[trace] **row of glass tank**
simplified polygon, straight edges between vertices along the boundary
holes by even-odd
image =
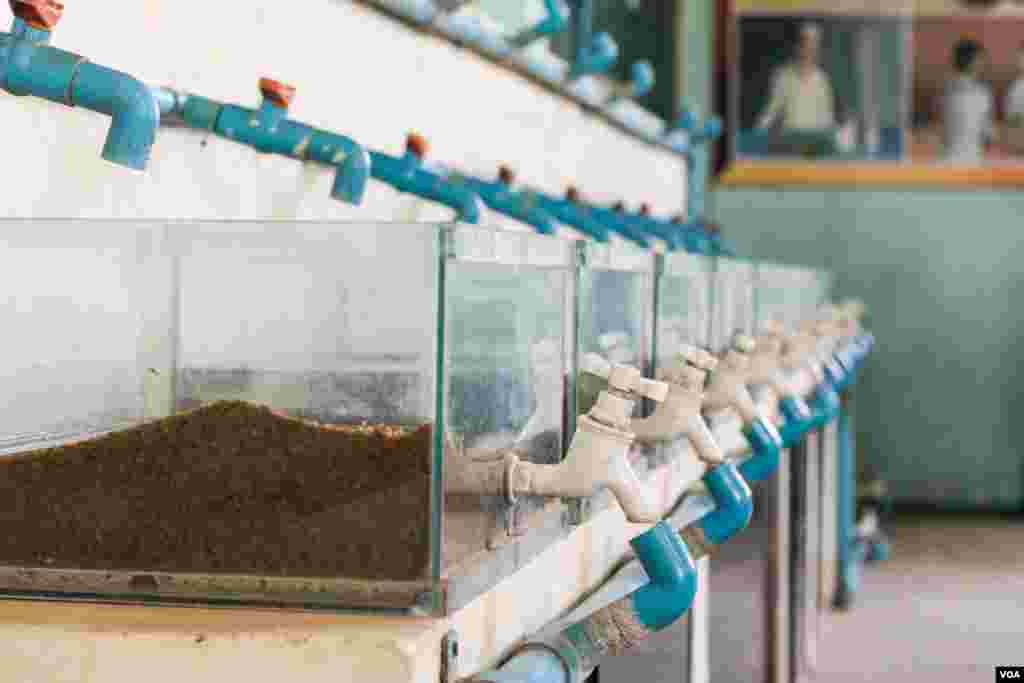
[[[216,401],[251,401],[294,416],[335,424],[431,425],[429,490],[377,495],[329,520],[330,542],[359,553],[423,546],[406,576],[367,564],[360,575],[270,576],[153,568],[0,567],[0,591],[8,593],[69,592],[90,597],[312,605],[334,607],[419,609],[441,614],[460,608],[566,534],[586,515],[588,506],[568,501],[445,494],[444,465],[465,452],[514,447],[523,461],[552,464],[563,457],[576,424],[579,362],[588,354],[637,367],[649,378],[688,344],[721,351],[736,331],[750,332],[770,317],[791,324],[812,316],[827,299],[828,279],[822,272],[675,252],[659,255],[627,243],[599,244],[457,224],[203,223],[52,222],[5,223],[5,247],[0,253],[0,326],[8,331],[0,368],[0,453],[21,453],[124,429]]]

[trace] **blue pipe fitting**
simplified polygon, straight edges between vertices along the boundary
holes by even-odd
[[[628,218],[636,222],[637,226],[648,234],[663,240],[670,251],[685,248],[685,241],[683,236],[671,222],[655,219],[651,214],[650,206],[643,203],[639,215],[627,214]]]
[[[423,159],[426,153],[426,142],[420,135],[410,134],[407,139],[406,151],[402,157],[395,157],[374,151],[370,151],[372,177],[390,185],[400,192],[416,195],[449,207],[456,211],[459,220],[472,224],[479,224],[482,208],[481,201],[478,195],[463,184],[451,181],[439,174],[423,168]]]
[[[592,217],[588,209],[578,203],[578,194],[575,188],[569,188],[566,199],[558,200],[540,193],[531,193],[529,200],[535,204],[538,208],[551,216],[558,221],[569,226],[595,240],[602,243],[607,242],[609,238],[609,230],[600,222]]]
[[[683,247],[688,253],[700,255],[712,255],[713,251],[711,243],[706,232],[699,223],[688,223],[683,215],[676,215],[672,220],[673,225],[677,226],[677,233],[682,236]]]
[[[515,178],[512,169],[502,166],[499,171],[499,178],[495,183],[467,176],[452,176],[451,180],[456,183],[461,182],[472,192],[478,195],[487,207],[493,210],[534,228],[537,233],[547,235],[556,233],[556,229],[551,216],[533,203],[528,195],[513,190]]]
[[[813,428],[814,415],[811,409],[803,399],[793,396],[786,396],[780,402],[780,409],[785,420],[779,431],[785,447],[790,447],[800,441],[806,433]]]
[[[191,128],[212,133],[253,148],[262,153],[286,157],[302,161],[312,161],[337,168],[331,192],[331,198],[353,204],[361,203],[370,173],[370,158],[365,149],[349,138],[314,128],[287,118],[287,111],[296,90],[290,86],[265,78],[258,83],[264,99],[257,110],[229,104],[224,104],[194,95],[180,95],[169,90],[158,91],[159,107],[163,113],[175,115]]]
[[[111,122],[101,155],[104,160],[135,170],[145,170],[159,125],[159,104],[148,87],[130,75],[91,63],[84,57],[49,46],[52,30],[59,21],[63,6],[45,0],[25,1],[16,0],[11,3],[16,16],[9,34],[0,34],[0,88],[15,96],[33,96],[70,107],[79,106],[110,117]]]
[[[630,68],[630,82],[618,88],[609,101],[608,106],[613,105],[624,100],[641,98],[652,91],[656,82],[655,70],[651,63],[645,60],[640,60],[632,64]]]
[[[613,232],[643,248],[650,248],[650,241],[641,229],[629,221],[620,205],[616,205],[615,209],[608,209],[600,207],[591,207],[592,214],[601,221]]]
[[[539,39],[560,33],[568,28],[571,14],[567,5],[561,0],[544,0],[545,16],[538,24],[506,40],[509,44],[517,48],[523,48]]]
[[[780,454],[783,447],[782,438],[775,426],[763,418],[758,418],[748,427],[744,430],[744,434],[751,447],[751,456],[739,466],[740,474],[746,482],[751,483],[764,480],[773,474],[780,464]]]
[[[478,683],[576,683],[606,655],[623,654],[652,633],[662,630],[677,621],[692,605],[697,593],[698,577],[696,564],[683,539],[663,520],[630,542],[650,581],[634,592],[548,637],[529,642],[498,669],[477,675],[468,680]]]
[[[702,479],[716,504],[716,509],[689,527],[682,530],[681,535],[694,557],[698,559],[712,553],[714,549],[727,541],[747,527],[753,515],[753,501],[751,489],[735,464],[726,463],[709,470]]]
[[[685,153],[687,166],[687,183],[688,187],[687,202],[687,218],[689,223],[696,223],[705,215],[707,178],[709,169],[708,146],[722,134],[722,121],[716,117],[711,117],[700,123],[695,113],[684,103],[681,108],[680,116],[669,130],[669,139],[676,130],[686,133],[684,145],[673,145]]]
[[[643,534],[630,541],[638,559],[652,581],[632,594],[633,604],[640,621],[651,631],[659,631],[671,625],[691,607],[697,591],[697,571],[695,562],[683,540],[666,522],[662,521]]]
[[[593,31],[593,0],[572,0],[572,9],[574,45],[574,56],[568,80],[575,80],[588,75],[605,73],[615,64],[619,55],[618,46],[609,34],[603,32],[595,35]]]
[[[844,391],[849,384],[849,380],[851,373],[847,372],[840,362],[837,356],[834,355],[826,360],[823,365],[823,369],[826,380],[839,392]]]
[[[830,382],[826,381],[816,386],[811,408],[813,416],[812,430],[823,427],[837,418],[841,409],[841,400],[839,394]]]

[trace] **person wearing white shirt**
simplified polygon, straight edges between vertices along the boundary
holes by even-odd
[[[954,47],[953,60],[956,75],[947,82],[943,98],[943,146],[942,157],[944,161],[962,164],[980,164],[985,159],[985,147],[995,141],[994,119],[994,98],[990,87],[979,79],[979,75],[983,69],[985,50],[981,44],[971,39],[963,39]]]
[[[757,127],[764,129],[777,125],[786,130],[822,130],[834,128],[836,122],[833,90],[829,77],[819,65],[821,30],[817,24],[808,23],[801,26],[799,41],[795,59],[779,68],[774,75],[769,103],[758,119]]]
[[[1020,127],[1024,127],[1024,42],[1018,48],[1016,57],[1017,79],[1012,83],[1008,93],[1005,106],[1007,119],[1011,126]]]

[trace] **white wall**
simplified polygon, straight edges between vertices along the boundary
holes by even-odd
[[[227,102],[254,105],[260,100],[256,80],[265,74],[296,85],[299,92],[290,112],[297,119],[348,135],[373,148],[399,154],[407,131],[415,129],[430,137],[433,158],[491,177],[500,163],[512,163],[523,180],[559,195],[568,183],[577,182],[585,194],[599,200],[649,201],[659,213],[683,209],[685,168],[678,157],[651,148],[522,79],[446,43],[409,30],[386,17],[353,2],[230,0],[214,3],[100,0],[69,3],[52,43],[155,85],[168,85]],[[226,140],[211,137],[204,149],[199,134],[179,129],[161,129],[147,174],[136,175],[102,161],[99,155],[109,120],[99,115],[34,99],[0,96],[0,111],[9,184],[0,198],[0,217],[167,218],[397,220],[411,216],[410,201],[373,181],[362,208],[330,201],[331,170],[263,156]],[[448,217],[448,209],[438,206],[417,214],[423,219]]]

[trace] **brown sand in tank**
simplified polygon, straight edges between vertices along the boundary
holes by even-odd
[[[81,442],[0,459],[0,565],[59,568],[413,580],[422,578],[428,569],[431,428],[407,429],[388,426],[326,426],[282,416],[266,408],[243,402],[218,402],[185,413]]]

